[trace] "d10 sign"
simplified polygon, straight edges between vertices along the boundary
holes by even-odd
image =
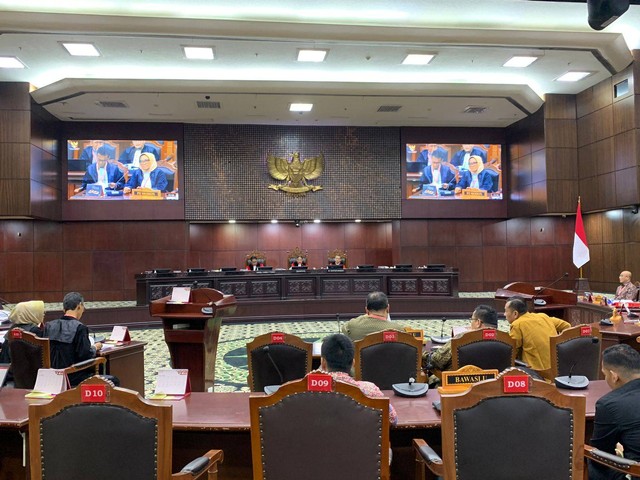
[[[106,403],[107,399],[106,389],[106,385],[81,385],[81,401],[84,403]]]

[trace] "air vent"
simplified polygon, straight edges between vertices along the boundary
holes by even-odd
[[[197,101],[197,107],[200,109],[220,109],[221,107],[221,103],[216,101]]]
[[[477,106],[468,106],[464,109],[464,113],[473,114],[479,114],[484,113],[487,109],[487,107]]]
[[[387,113],[388,112],[397,112],[402,108],[401,106],[391,105],[383,105],[378,108],[377,112]]]
[[[98,105],[104,108],[129,108],[129,107],[126,103],[118,101],[101,101],[97,102]]]

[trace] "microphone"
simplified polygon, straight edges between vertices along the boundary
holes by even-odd
[[[567,376],[560,376],[555,378],[555,383],[556,387],[561,388],[567,389],[578,390],[587,388],[589,384],[589,379],[585,376],[579,375],[572,377],[573,368],[577,365],[577,361],[570,366],[569,372]],[[599,340],[595,338],[591,340],[595,343]]]
[[[561,280],[569,276],[569,272],[564,272],[561,276],[552,282],[545,286],[540,288],[536,293],[536,294],[531,297],[531,299],[534,305],[544,306],[547,302],[542,299],[537,299],[542,293],[545,290],[556,284]]]
[[[442,317],[441,332],[439,337],[436,336],[432,336],[431,339],[433,343],[443,344],[447,342],[451,339],[451,336],[445,336],[444,333],[444,326],[446,322],[446,317]]]
[[[338,313],[336,313],[336,319],[338,327],[338,333],[341,333],[341,329],[340,314]]]
[[[192,282],[191,289],[192,291],[198,289],[198,284],[197,280],[195,280]]]
[[[630,311],[628,304],[628,303],[625,302],[623,305],[627,314],[627,318],[638,318],[638,314],[635,313]]]
[[[281,372],[273,358],[270,353],[269,345],[265,345],[262,349],[265,354],[269,359],[272,364],[278,375],[280,380],[280,384],[284,384],[284,378]]]

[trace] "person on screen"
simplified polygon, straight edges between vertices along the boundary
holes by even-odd
[[[148,188],[165,192],[167,189],[168,181],[164,172],[158,168],[155,156],[148,152],[141,155],[139,161],[140,168],[131,172],[131,176],[124,187],[124,194],[130,193],[132,189],[140,187],[144,188]]]
[[[493,191],[493,179],[488,171],[484,171],[484,165],[480,156],[472,155],[469,159],[468,166],[468,170],[461,170],[460,175],[460,179],[456,186],[455,191],[456,195],[460,193],[462,189],[472,188],[489,191]]]
[[[457,152],[454,155],[450,163],[461,170],[468,170],[468,166],[469,160],[472,155],[480,156],[482,160],[483,164],[486,163],[486,153],[483,149],[472,144],[462,144],[462,148]]]
[[[97,149],[97,163],[89,164],[82,180],[82,185],[74,190],[75,194],[85,190],[89,184],[99,184],[105,188],[121,190],[124,185],[124,174],[113,164],[108,162],[109,157],[107,149],[103,146]]]
[[[115,158],[115,148],[105,144],[104,140],[90,140],[89,145],[85,147],[80,156],[79,160],[84,160],[87,164],[92,163],[97,163],[98,157],[97,150],[103,147],[106,151],[109,158]]]
[[[423,169],[423,171],[419,181],[419,186],[414,189],[413,193],[421,191],[424,185],[433,185],[442,190],[453,190],[456,185],[455,173],[446,165],[442,165],[442,161],[446,159],[446,150],[442,149],[436,149],[431,155],[431,164]]]
[[[153,145],[142,140],[132,140],[132,146],[124,150],[118,160],[123,164],[132,164],[135,168],[140,168],[139,162],[140,158],[143,153],[149,153],[153,154],[155,159],[159,159],[161,154],[159,149]]]

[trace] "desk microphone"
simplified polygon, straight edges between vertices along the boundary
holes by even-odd
[[[569,276],[569,272],[564,272],[561,276],[552,282],[545,286],[540,288],[536,293],[531,299],[534,305],[542,306],[546,305],[546,301],[536,298],[541,295],[543,291],[558,283],[561,280]]]
[[[447,321],[446,317],[442,317],[441,332],[439,337],[435,336],[431,336],[432,343],[443,344],[447,342],[451,339],[451,336],[444,336],[444,326],[446,321]]]
[[[624,308],[627,314],[627,318],[636,318],[640,317],[635,313],[630,311],[628,303],[624,303]]]
[[[284,383],[284,378],[281,372],[276,363],[270,354],[270,350],[268,345],[265,345],[262,349],[265,354],[269,359],[277,373],[279,377],[281,385],[282,384]]]
[[[576,390],[585,389],[589,386],[589,379],[585,376],[578,375],[572,377],[573,368],[578,364],[575,362],[571,365],[568,376],[560,376],[555,378],[555,383],[556,387],[560,388]],[[593,343],[598,343],[598,339],[594,337],[593,340],[592,338]]]
[[[191,291],[193,291],[197,289],[198,289],[198,284],[197,280],[194,280],[192,283],[191,287]]]

